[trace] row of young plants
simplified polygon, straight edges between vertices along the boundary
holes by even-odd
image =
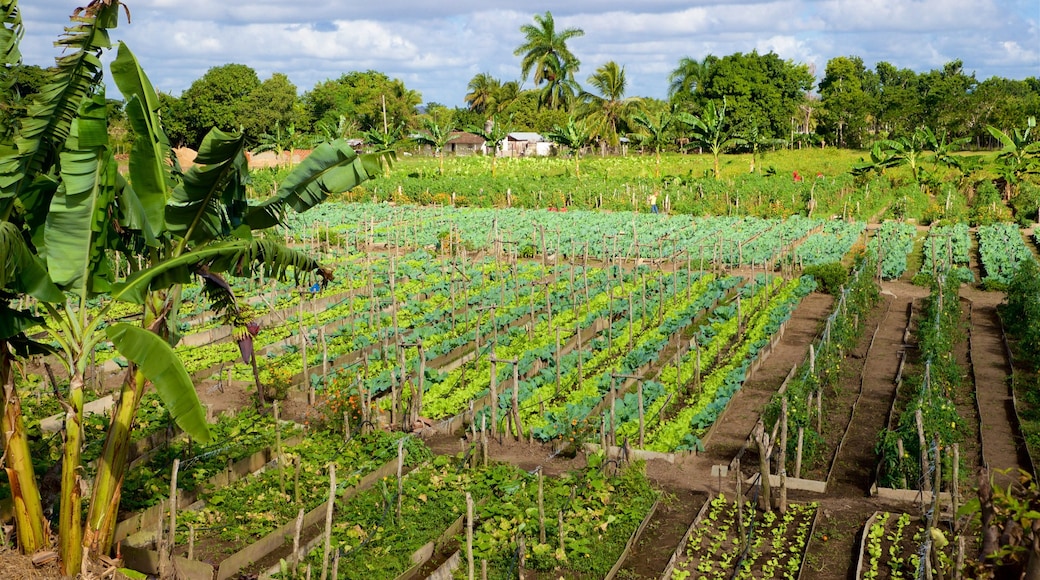
[[[919,548],[925,542],[927,531],[920,519],[905,513],[878,512],[871,517],[865,527],[861,543],[859,579],[866,580],[875,580],[879,578],[894,580],[919,578],[922,570],[922,560]],[[943,549],[933,541],[933,549],[939,550],[940,569],[932,572],[944,576],[952,572],[953,562],[949,549]]]
[[[335,508],[330,544],[339,579],[394,579],[414,566],[411,555],[424,545],[435,540],[467,513],[466,494],[474,501],[472,555],[478,573],[486,565],[488,579],[515,578],[520,570],[556,576],[604,577],[619,558],[629,538],[646,516],[657,497],[640,465],[632,465],[615,475],[604,474],[602,454],[591,456],[587,468],[557,477],[540,477],[507,464],[493,464],[486,467],[464,467],[464,458],[440,456],[404,476],[398,497],[393,476]],[[278,578],[304,578],[307,564],[316,572],[325,562],[324,546],[318,546],[308,554],[295,576],[285,566]],[[468,558],[466,534],[455,537],[463,564],[454,574],[465,579]]]
[[[526,406],[525,421],[539,439],[547,440],[572,432],[578,424],[598,421],[598,417],[590,417],[591,411],[600,405],[616,380],[613,375],[629,375],[656,360],[670,338],[691,323],[715,298],[713,290],[719,287],[714,276],[706,275],[698,278],[688,293],[665,290],[655,295],[647,296],[647,312],[637,309],[627,318],[620,318],[606,330],[610,338],[601,337],[591,343],[588,361],[583,361],[580,368],[571,368],[561,380],[562,384],[559,395],[543,406],[541,401]]]
[[[669,417],[649,430],[646,442],[647,448],[658,451],[675,451],[702,449],[701,439],[722,413],[735,393],[739,390],[759,352],[767,345],[803,298],[817,286],[811,277],[798,278],[786,282],[775,276],[747,300],[747,311],[737,323],[744,330],[738,333],[736,342],[727,350],[720,351],[723,363],[718,365],[709,373],[700,377],[699,388],[681,398],[677,396],[671,403],[672,407],[663,407],[664,416]],[[696,354],[687,351],[683,366],[697,365]],[[670,409],[678,409],[673,415]]]
[[[984,286],[996,289],[1004,289],[1011,280],[1020,263],[1027,260],[1035,260],[1034,256],[1025,243],[1020,231],[1016,225],[1011,223],[998,223],[978,227],[979,252],[983,273],[982,282]]]
[[[271,532],[295,518],[299,510],[310,511],[326,500],[329,486],[329,465],[336,465],[338,490],[355,486],[364,476],[397,459],[398,445],[403,441],[405,466],[416,466],[428,460],[433,456],[422,442],[407,435],[377,431],[357,435],[345,443],[342,434],[328,431],[309,431],[298,445],[284,448],[275,465],[255,475],[218,489],[204,491],[198,496],[205,504],[199,509],[183,511],[178,516],[179,545],[186,544],[189,526],[193,526],[199,531],[195,541],[200,545],[212,544],[226,556]]]
[[[552,361],[558,332],[562,344],[598,320],[604,320],[626,311],[632,294],[642,285],[648,293],[656,292],[661,283],[657,275],[642,267],[633,272],[622,272],[619,268],[611,277],[607,271],[599,269],[583,270],[581,277],[588,294],[588,302],[577,303],[583,292],[574,291],[573,269],[569,283],[557,267],[553,274],[559,281],[546,283],[544,290],[519,295],[513,304],[502,299],[476,328],[459,336],[459,343],[474,345],[469,352],[470,360],[448,372],[427,366],[424,374],[422,416],[434,419],[451,417],[465,410],[473,400],[487,393],[491,354],[502,360],[518,359],[520,376],[532,373],[535,364],[547,364]],[[366,393],[383,394],[394,379],[402,385],[402,403],[409,401],[417,385],[418,363],[414,350],[398,353],[405,358],[403,365],[400,357],[388,357],[381,371],[377,360],[366,361],[364,367],[347,369],[326,393],[335,411],[347,407],[356,411],[356,401],[363,387]],[[496,373],[503,384],[512,372],[510,365],[499,364]],[[379,400],[379,407],[386,411],[391,405],[390,397]],[[514,323],[526,315],[533,315],[532,319],[522,326]],[[343,421],[333,416],[332,422]],[[373,352],[372,359],[381,355]],[[483,343],[477,346],[478,336]]]
[[[460,245],[471,250],[492,250],[499,239],[503,251],[530,258],[545,249],[545,254],[575,260],[587,256],[599,259],[618,257],[657,259],[673,257],[682,253],[693,260],[711,260],[731,266],[767,264],[776,259],[786,246],[814,231],[799,247],[794,259],[797,264],[812,265],[840,260],[851,247],[866,225],[862,223],[791,216],[787,219],[729,216],[717,214],[707,217],[620,212],[555,211],[503,208],[493,209],[373,204],[326,204],[318,209],[335,214],[334,227],[348,235],[372,244],[435,248],[442,247],[445,239],[457,240]]]
[[[822,223],[822,230],[811,235],[795,249],[791,256],[792,262],[802,267],[822,265],[841,261],[857,241],[865,228],[865,224],[861,222],[849,222],[842,220],[831,220]]]
[[[813,522],[819,507],[817,503],[789,504],[784,512],[758,511],[751,502],[741,497],[734,501],[721,494],[712,499],[700,523],[696,525],[673,568],[671,580],[685,580],[695,578],[734,578],[738,579],[779,578],[794,580],[799,577]]]
[[[919,359],[903,374],[903,383],[895,403],[898,416],[897,424],[880,433],[877,450],[880,459],[879,486],[903,489],[924,489],[930,486],[929,464],[936,448],[943,449],[963,439],[962,431],[964,423],[953,400],[954,393],[964,379],[964,372],[957,363],[953,346],[963,338],[960,303],[958,297],[959,279],[942,277],[934,283],[930,296],[924,301],[916,332]],[[944,464],[949,462],[948,454],[943,454]],[[949,465],[945,465],[944,473],[949,473]]]
[[[368,392],[378,394],[389,390],[392,381],[391,372],[399,378],[402,355],[407,373],[417,372],[419,357],[417,347],[397,352],[403,340],[415,341],[422,339],[426,359],[433,359],[474,341],[477,336],[490,336],[534,309],[535,294],[547,295],[547,300],[558,300],[564,295],[564,283],[558,282],[536,292],[532,284],[546,276],[547,271],[539,266],[523,264],[512,278],[504,271],[499,272],[486,283],[479,282],[484,276],[474,276],[466,287],[421,286],[418,294],[422,299],[411,298],[399,303],[386,303],[389,313],[380,309],[373,319],[373,326],[368,327],[366,321],[351,321],[336,331],[324,334],[325,342],[320,341],[321,334],[305,325],[306,340],[312,347],[307,350],[307,361],[303,360],[301,350],[295,345],[282,355],[262,361],[262,367],[293,375],[303,372],[305,362],[309,369],[338,370],[327,365],[340,356],[373,345],[384,345],[380,349],[374,350],[361,360],[361,374]],[[325,381],[320,371],[310,372],[307,381],[324,387]],[[299,336],[297,324],[291,335]],[[495,306],[494,313],[485,312]],[[239,370],[244,373],[249,369],[244,367]]]
[[[490,356],[503,360],[518,359],[520,367],[519,374],[526,374],[536,362],[550,357],[558,332],[561,342],[569,341],[575,333],[587,328],[598,319],[609,317],[621,307],[620,300],[615,294],[626,296],[638,286],[637,278],[630,276],[618,282],[609,280],[601,270],[589,278],[589,302],[581,304],[572,303],[570,308],[563,307],[550,318],[539,309],[538,320],[532,321],[530,333],[523,328],[515,328],[496,337],[486,334],[488,344],[472,362],[448,373],[439,373],[432,378],[424,404],[424,413],[431,418],[438,419],[453,416],[466,408],[470,401],[488,392],[490,380]],[[511,377],[513,370],[510,365],[503,364],[496,367],[497,380],[503,383]],[[569,287],[564,287],[573,301],[579,294],[569,292]],[[517,308],[522,313],[528,310],[524,304]],[[560,299],[557,304],[566,303]]]
[[[1014,363],[1013,367],[1012,384],[1016,397],[1016,409],[1026,446],[1035,465],[1040,453],[1040,322],[1040,267],[1034,261],[1024,261],[1008,286],[1006,303],[997,308],[1010,342]]]

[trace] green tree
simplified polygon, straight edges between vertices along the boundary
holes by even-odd
[[[467,93],[464,98],[470,109],[481,114],[494,110],[497,99],[498,90],[501,90],[501,81],[495,78],[489,73],[478,73],[469,82],[467,86]]]
[[[594,136],[600,138],[605,145],[616,148],[619,144],[619,135],[627,131],[628,122],[634,106],[641,99],[635,98],[626,98],[627,81],[624,67],[620,67],[612,60],[597,69],[596,73],[589,77],[588,82],[599,94],[583,91],[580,96],[582,103],[578,111],[579,116],[587,123]]]
[[[582,151],[592,143],[592,134],[586,123],[570,117],[565,125],[556,127],[551,131],[547,133],[546,138],[560,146],[567,147],[575,162],[575,177],[580,179],[580,159]]]
[[[341,114],[356,124],[362,132],[378,130],[388,133],[392,127],[400,125],[411,125],[417,113],[416,108],[422,103],[421,94],[407,88],[402,80],[390,78],[383,73],[374,71],[348,73],[335,80],[328,80],[318,84],[301,98],[311,126],[317,127],[320,123],[336,124]]]
[[[813,76],[806,65],[783,60],[773,52],[761,55],[754,51],[750,53],[736,53],[719,59],[711,64],[707,76],[700,85],[695,103],[697,106],[686,111],[695,114],[710,101],[720,102],[725,99],[728,112],[738,125],[749,126],[754,122],[765,138],[787,138],[790,132],[792,118],[798,115],[799,108],[804,102],[806,92],[812,88]]]
[[[210,129],[214,127],[227,131],[237,130],[246,120],[243,116],[243,102],[262,85],[256,73],[251,67],[241,64],[228,64],[211,68],[199,79],[195,81],[180,97],[180,107],[177,111],[183,116],[180,121],[187,127],[188,136],[187,145],[196,149]]]
[[[250,143],[256,142],[260,135],[273,132],[277,124],[283,127],[296,126],[297,87],[289,81],[287,76],[281,73],[274,73],[270,78],[265,80],[238,103],[237,115],[242,129]]]
[[[1040,164],[1040,142],[1030,138],[1030,134],[1036,126],[1036,117],[1028,117],[1024,130],[1016,128],[1007,133],[989,125],[987,129],[994,138],[1000,142],[1003,147],[996,159],[998,172],[1005,181],[1004,199],[1008,200],[1014,197],[1023,178],[1028,174],[1036,173]]]
[[[876,94],[872,96],[876,100],[875,119],[875,130],[886,136],[909,134],[913,129],[923,123],[923,105],[921,101],[919,76],[911,69],[898,69],[890,63],[882,61],[875,66],[877,82]]]
[[[580,62],[567,47],[567,40],[585,35],[581,28],[569,28],[557,33],[554,18],[548,10],[544,15],[534,15],[535,24],[524,24],[520,29],[526,40],[514,51],[514,55],[522,57],[521,64],[522,76],[524,80],[533,75],[533,81],[536,88],[545,83],[546,87],[542,89],[540,103],[551,108],[567,107],[578,90],[574,77],[580,67]]]
[[[870,95],[864,88],[868,75],[860,57],[836,57],[827,62],[825,74],[819,85],[823,112],[820,130],[821,134],[839,147],[859,147],[866,141],[867,117],[875,108]]]

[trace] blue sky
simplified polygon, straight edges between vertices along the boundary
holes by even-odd
[[[533,21],[533,14],[551,10],[559,27],[581,27],[586,34],[568,43],[581,62],[578,80],[582,85],[597,67],[612,59],[626,68],[630,95],[665,97],[668,75],[682,56],[724,55],[755,50],[814,66],[819,79],[831,57],[859,55],[869,68],[881,60],[923,73],[958,58],[980,81],[993,76],[1017,79],[1040,75],[1040,3],[1036,0],[646,0],[499,1],[491,0],[351,2],[312,0],[302,3],[276,0],[130,0],[131,24],[124,17],[112,37],[124,41],[135,52],[158,89],[178,95],[211,67],[234,62],[252,66],[263,80],[276,72],[285,73],[301,92],[348,71],[374,69],[403,80],[409,88],[422,92],[423,101],[463,106],[467,83],[476,73],[487,72],[503,80],[520,80],[519,59],[512,52],[523,41],[519,26]],[[25,63],[50,65],[56,53],[53,44],[72,10],[88,0],[21,0],[26,33],[22,46]]]

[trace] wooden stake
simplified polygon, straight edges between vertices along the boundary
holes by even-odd
[[[172,470],[169,499],[170,497],[170,512],[168,542],[169,559],[172,563],[172,553],[175,545],[176,523],[176,518],[178,507],[178,493],[177,484],[180,461],[179,459],[174,459]]]
[[[474,506],[473,500],[471,494],[467,491],[466,496],[467,515],[466,518],[466,548],[468,568],[468,580],[474,580],[475,567],[474,566],[473,543],[473,534]]]
[[[923,491],[929,491],[932,487],[927,476],[929,469],[929,460],[927,454],[928,450],[923,427],[923,418],[921,409],[919,408],[915,411],[915,416],[919,445],[919,453],[921,465],[921,483]]]
[[[537,498],[538,502],[539,532],[539,543],[546,544],[546,531],[544,507],[543,473],[539,469],[538,478],[538,494]]]
[[[397,481],[397,491],[396,514],[396,518],[398,526],[402,526],[402,507],[403,485],[403,473],[404,451],[404,445],[405,441],[402,437],[398,443]]]
[[[300,508],[296,519],[293,539],[292,566],[293,576],[298,575],[300,552],[300,542],[304,516],[304,509]]]
[[[336,477],[335,464],[330,464],[329,469],[329,475],[330,481],[328,503],[326,510],[324,537],[324,550],[322,563],[321,580],[326,580],[328,571],[329,559],[331,548],[331,530],[333,517],[333,513],[336,497]]]
[[[278,464],[279,486],[279,490],[282,496],[286,494],[284,476],[284,458],[282,455],[281,430],[279,415],[279,401],[273,401],[273,410],[275,423],[276,457]]]

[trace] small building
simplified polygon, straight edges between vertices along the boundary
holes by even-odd
[[[445,146],[445,153],[458,156],[466,156],[476,154],[485,154],[487,150],[485,139],[475,134],[462,131],[456,131],[451,134],[457,137],[453,139]]]
[[[508,134],[507,138],[503,143],[503,150],[501,154],[514,157],[535,156],[546,156],[550,155],[552,147],[552,143],[539,134],[532,132],[513,132]]]

